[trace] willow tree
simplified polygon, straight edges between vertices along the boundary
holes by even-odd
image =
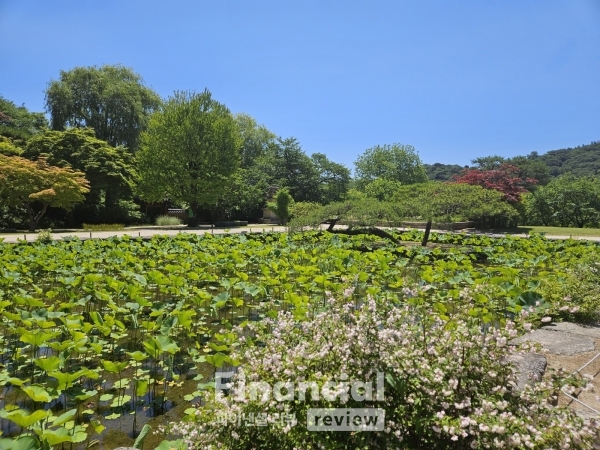
[[[147,131],[142,133],[140,149],[136,156],[139,178],[137,194],[144,200],[154,202],[161,201],[166,198],[178,203],[189,205],[195,213],[199,207],[215,205],[222,193],[228,189],[228,181],[240,165],[240,151],[242,140],[239,129],[232,115],[227,107],[213,99],[209,91],[199,93],[177,92],[151,117]]]
[[[36,162],[16,156],[8,157],[0,154],[0,203],[10,207],[25,207],[28,212],[29,224],[29,231],[35,231],[39,221],[49,206],[70,210],[74,204],[84,200],[84,194],[89,191],[89,185],[83,173],[75,171],[69,168],[61,168],[48,165],[44,158],[39,158]]]
[[[137,149],[140,133],[145,129],[150,115],[161,103],[160,97],[143,83],[141,76],[129,68],[118,65],[106,65],[99,67],[77,67],[68,71],[61,71],[59,79],[50,82],[46,91],[46,108],[50,115],[51,129],[62,131],[70,127],[82,128],[87,127],[93,128],[97,138],[106,141],[113,146],[123,145],[133,152]]]

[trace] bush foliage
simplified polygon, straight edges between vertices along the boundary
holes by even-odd
[[[194,421],[175,425],[169,430],[182,436],[189,449],[240,449],[322,448],[327,449],[388,448],[406,449],[525,448],[587,448],[596,436],[594,428],[566,408],[553,407],[548,401],[565,381],[555,380],[526,386],[520,391],[515,385],[515,370],[506,360],[518,350],[506,344],[526,324],[509,321],[482,330],[480,322],[464,312],[442,314],[435,306],[420,304],[418,291],[406,288],[403,305],[379,304],[372,298],[360,306],[353,297],[354,288],[347,288],[341,301],[327,295],[322,311],[302,317],[281,311],[275,318],[237,330],[241,337],[241,346],[232,352],[232,359],[242,361],[241,367],[233,379],[229,396],[223,396],[221,392],[205,394],[205,404],[192,415]],[[330,431],[310,432],[307,428],[308,408],[380,408],[386,411],[383,431],[359,432]],[[288,383],[279,396],[260,393],[252,397],[251,381],[260,381],[272,387],[279,382]],[[385,391],[383,397],[367,396],[368,389],[351,392],[350,383],[360,381],[375,387],[378,372]],[[304,400],[298,393],[299,382],[318,386],[317,397],[309,389]],[[465,290],[461,295],[466,304],[475,293]],[[253,425],[257,417],[266,418],[265,426]]]

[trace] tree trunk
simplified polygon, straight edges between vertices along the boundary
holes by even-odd
[[[29,232],[35,232],[35,230],[37,222],[36,222],[34,217],[32,208],[29,206],[27,206],[29,221]]]
[[[29,231],[31,232],[35,232],[39,221],[46,211],[48,206],[48,204],[43,204],[42,208],[38,213],[34,215],[34,211],[32,207],[30,205],[26,205],[28,211],[29,219]]]
[[[427,222],[424,235],[421,245],[424,247],[426,246],[429,239],[431,229],[432,225],[432,221],[431,219]]]

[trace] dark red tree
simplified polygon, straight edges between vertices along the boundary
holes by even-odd
[[[484,188],[496,190],[504,194],[506,200],[512,203],[516,203],[520,201],[521,194],[529,191],[525,187],[537,184],[537,180],[532,178],[526,178],[522,177],[520,169],[518,167],[508,164],[502,164],[496,169],[489,170],[473,169],[466,169],[459,175],[453,176],[453,181],[459,183],[464,183],[472,185],[478,185]]]

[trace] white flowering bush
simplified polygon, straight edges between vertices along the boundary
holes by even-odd
[[[480,320],[460,313],[442,317],[429,306],[379,305],[371,298],[360,308],[346,298],[337,301],[329,297],[327,309],[304,321],[297,321],[290,312],[280,312],[276,318],[253,324],[250,329],[238,329],[240,341],[231,356],[243,362],[232,381],[228,395],[208,390],[202,404],[188,422],[171,424],[166,431],[172,435],[180,435],[189,449],[395,449],[562,448],[577,449],[590,448],[597,437],[597,423],[592,421],[585,422],[568,409],[552,406],[550,399],[565,380],[555,379],[532,384],[519,391],[515,383],[515,370],[507,361],[507,357],[518,350],[506,344],[522,326],[511,321],[483,328]],[[308,431],[307,425],[308,408],[381,408],[386,411],[383,431]],[[273,386],[279,382],[290,383],[290,391],[301,383],[316,384],[321,394],[317,400],[307,391],[303,400],[298,392],[280,391],[284,398],[265,395],[249,396],[248,387],[254,381]],[[376,386],[378,373],[384,373],[384,398],[368,394],[366,388],[350,393],[350,381],[359,381]],[[248,419],[257,417],[264,419],[260,425]]]
[[[596,323],[600,318],[600,264],[597,260],[596,254],[582,257],[575,266],[566,272],[561,279],[546,282],[542,286],[542,294],[551,301],[553,308],[551,312],[554,315],[570,321]]]

